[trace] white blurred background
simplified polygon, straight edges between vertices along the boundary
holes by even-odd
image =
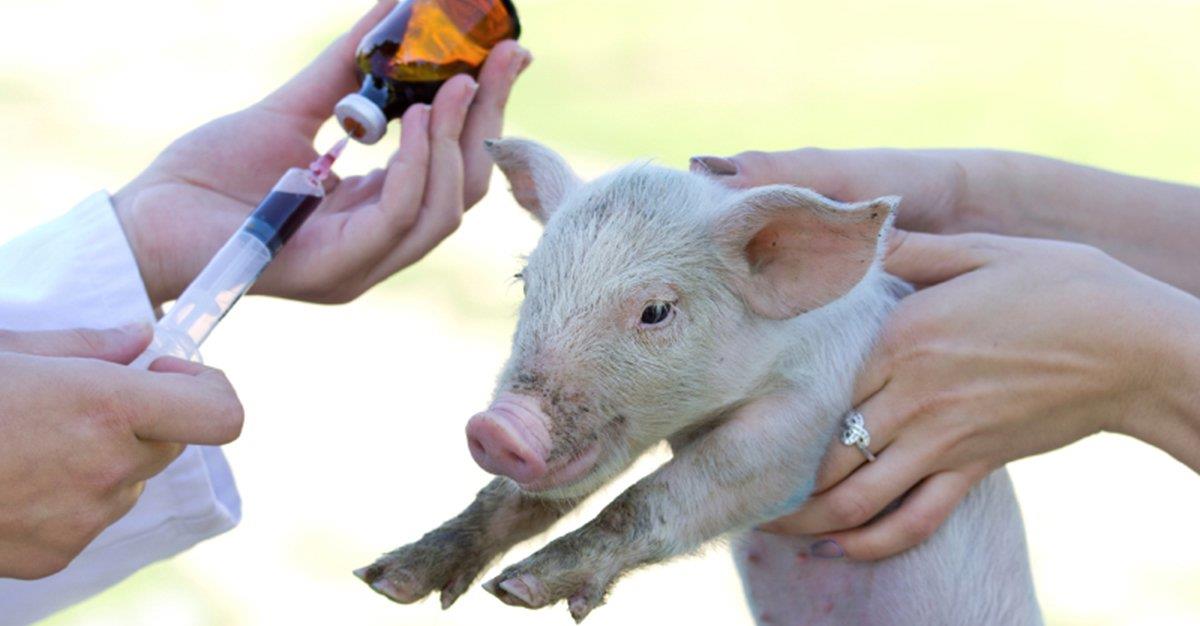
[[[1033,151],[1150,176],[1200,183],[1200,2],[1179,0],[1060,0],[864,2],[624,0],[518,0],[528,45],[538,58],[513,97],[509,130],[554,144],[591,172],[646,155],[683,168],[690,154],[796,147],[985,145]],[[498,184],[452,239],[432,256],[351,305],[333,308],[256,298],[244,301],[209,342],[205,360],[228,371],[249,415],[243,437],[227,449],[245,501],[243,525],[47,621],[54,625],[406,624],[568,624],[564,606],[534,613],[505,606],[476,589],[443,614],[434,601],[402,608],[372,593],[348,573],[458,513],[487,478],[471,461],[461,432],[467,418],[485,404],[504,357],[520,292],[510,281],[538,231]],[[0,240],[59,214],[96,189],[117,190],[172,139],[198,124],[252,102],[294,72],[365,10],[369,2],[246,0],[106,1],[0,0],[0,180]],[[1117,437],[1097,437],[1012,467],[1025,516],[1040,599],[1051,624],[1200,624],[1200,478],[1156,450]],[[702,555],[642,571],[618,583],[609,604],[589,617],[588,624],[750,623],[728,554],[719,546]],[[362,171],[383,163],[387,147],[353,148],[338,167],[341,172]],[[504,560],[511,563],[539,545],[531,541]],[[584,514],[596,512],[612,491],[593,499]],[[583,521],[577,515],[555,528],[556,535]],[[642,474],[662,456],[634,469]]]

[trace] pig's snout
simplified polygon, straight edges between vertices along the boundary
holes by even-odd
[[[517,394],[506,393],[500,395],[488,409],[472,417],[467,425],[466,432],[471,453],[478,465],[488,472],[508,477],[520,483],[528,483],[543,477],[547,470],[547,461],[551,448],[551,443],[547,416],[542,411],[536,398]]]

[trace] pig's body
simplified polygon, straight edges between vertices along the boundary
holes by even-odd
[[[523,272],[527,290],[512,349],[491,408],[472,418],[467,429],[472,456],[486,469],[499,475],[459,517],[358,572],[375,590],[399,602],[412,602],[437,589],[448,607],[491,562],[516,543],[541,531],[663,438],[671,442],[674,458],[622,494],[590,522],[502,573],[484,586],[505,603],[537,609],[564,599],[578,621],[602,603],[613,582],[628,570],[690,552],[713,539],[742,532],[795,508],[811,496],[818,465],[849,406],[855,376],[893,306],[907,287],[880,270],[884,236],[895,205],[894,198],[844,206],[805,190],[782,186],[735,192],[702,177],[648,165],[632,166],[584,185],[557,155],[531,142],[507,140],[491,147],[519,202],[546,223],[546,232]],[[750,532],[737,550],[756,618],[763,623],[909,623],[1024,624],[1038,621],[1016,503],[1002,473],[984,482],[932,540],[907,554],[874,564],[820,563],[807,558],[807,543]]]
[[[814,539],[752,532],[739,537],[734,544],[735,559],[743,579],[747,601],[758,625],[835,625],[1034,625],[1042,622],[1028,566],[1022,521],[1006,470],[996,471],[973,489],[941,528],[923,544],[905,553],[878,562],[855,562],[812,558],[807,550]]]

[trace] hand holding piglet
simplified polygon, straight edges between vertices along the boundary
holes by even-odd
[[[880,559],[910,548],[931,536],[973,485],[1007,462],[1055,449],[1102,430],[1132,435],[1158,446],[1200,472],[1200,430],[1196,414],[1200,392],[1200,300],[1135,271],[1095,249],[1077,244],[986,235],[935,235],[907,233],[887,259],[888,271],[919,284],[936,284],[901,301],[857,384],[855,401],[870,426],[877,463],[866,464],[858,450],[836,444],[826,456],[817,486],[819,493],[794,514],[766,526],[769,531],[824,536],[853,559]],[[893,501],[904,496],[899,508],[864,526]]]
[[[900,304],[858,383],[854,398],[870,427],[879,462],[867,466],[858,450],[835,445],[824,462],[815,497],[798,512],[766,527],[779,532],[823,534],[837,543],[819,551],[824,555],[876,560],[913,547],[934,532],[974,483],[1008,461],[1060,447],[1103,429],[1129,434],[1161,448],[1200,472],[1200,385],[1200,301],[1128,267],[1090,246],[988,235],[939,236],[902,232],[886,262],[888,271],[915,284],[934,285]],[[1056,237],[1094,243],[1160,278],[1196,291],[1194,239],[1200,235],[1199,189],[1114,174],[1030,155],[978,150],[821,150],[812,148],[778,153],[746,152],[730,158],[696,157],[691,169],[736,188],[775,183],[803,184],[840,199],[865,198],[886,190],[906,198],[897,222],[907,228],[947,233],[978,229]],[[864,527],[859,527],[910,490],[899,509]],[[1124,217],[1134,212],[1144,215],[1133,225]],[[1149,235],[1155,246],[1140,243]]]
[[[466,425],[470,452],[480,466],[498,476],[461,515],[355,573],[376,591],[405,604],[440,590],[443,608],[452,604],[491,563],[516,543],[542,531],[653,445],[667,439],[674,457],[613,500],[597,517],[494,576],[484,587],[505,603],[535,609],[564,600],[577,621],[602,604],[616,579],[635,568],[686,554],[724,535],[739,534],[737,555],[759,623],[812,623],[817,617],[842,623],[986,623],[1037,623],[1037,612],[1014,500],[1004,472],[996,472],[956,518],[960,527],[996,523],[989,568],[966,566],[960,533],[947,534],[936,552],[869,572],[796,567],[808,559],[807,541],[799,544],[748,530],[802,504],[813,492],[819,461],[851,403],[853,380],[891,309],[909,287],[883,272],[880,264],[896,198],[881,198],[850,204],[834,202],[809,190],[782,184],[734,191],[706,177],[636,163],[589,183],[582,182],[556,153],[530,141],[506,140],[491,144],[491,153],[510,181],[517,201],[545,225],[545,232],[522,274],[526,289],[509,360],[500,377],[493,403]],[[885,600],[907,585],[915,570],[929,583],[899,606]],[[811,601],[831,580],[842,589],[839,605]],[[797,576],[815,576],[815,584],[796,587]]]

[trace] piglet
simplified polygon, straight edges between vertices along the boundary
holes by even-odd
[[[558,154],[532,141],[508,139],[489,143],[489,151],[510,182],[517,201],[546,227],[521,274],[526,289],[512,348],[490,406],[466,423],[467,444],[477,464],[496,476],[456,518],[355,573],[375,590],[397,602],[411,603],[436,590],[447,608],[492,564],[516,543],[540,533],[656,443],[667,439],[674,457],[613,500],[596,518],[493,577],[483,587],[506,604],[537,609],[565,600],[576,622],[604,602],[615,580],[634,568],[686,554],[713,540],[730,535],[755,621],[761,624],[1040,624],[1021,523],[1008,477],[1002,469],[980,484],[929,542],[903,555],[875,563],[810,559],[811,538],[772,536],[753,527],[799,506],[811,495],[818,466],[851,403],[852,382],[888,314],[909,287],[881,270],[881,257],[898,199],[890,197],[852,204],[834,202],[806,189],[780,185],[733,191],[702,176],[639,162],[584,184]]]

